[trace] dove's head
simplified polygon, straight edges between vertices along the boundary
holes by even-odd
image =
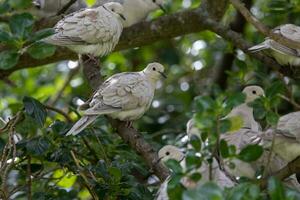
[[[265,96],[264,90],[261,87],[257,86],[248,86],[244,88],[243,92],[246,96],[246,98],[245,102],[248,103],[254,101],[254,100],[263,96]]]
[[[148,8],[151,8],[151,10],[157,10],[155,9],[159,8],[164,12],[166,13],[166,11],[164,7],[163,7],[165,0],[143,0],[148,4]]]
[[[164,73],[164,66],[159,63],[156,62],[148,64],[146,68],[143,71],[146,76],[155,81],[159,79],[161,76],[165,78],[166,78],[166,75]]]
[[[160,149],[158,153],[159,161],[161,161],[165,162],[171,159],[173,159],[179,162],[184,159],[184,153],[180,151],[180,149],[172,145],[166,145]]]
[[[110,2],[103,5],[103,7],[107,10],[113,14],[119,19],[120,19],[122,23],[125,21],[126,21],[126,19],[124,15],[124,8],[120,3],[114,2]]]

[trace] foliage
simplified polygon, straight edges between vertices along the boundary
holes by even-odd
[[[194,170],[201,167],[203,163],[212,163],[212,157],[219,148],[223,159],[238,159],[248,162],[258,160],[264,150],[258,145],[249,145],[238,153],[235,147],[220,139],[222,133],[237,130],[241,127],[240,119],[223,120],[233,107],[245,102],[245,96],[239,92],[246,84],[259,84],[265,88],[266,96],[252,103],[256,119],[260,120],[263,128],[274,127],[280,115],[296,110],[293,106],[281,98],[278,94],[286,96],[294,100],[300,97],[299,81],[281,77],[278,73],[270,70],[257,61],[251,58],[212,32],[205,31],[169,40],[161,41],[149,46],[113,53],[101,60],[103,66],[101,72],[104,77],[123,71],[139,71],[149,62],[158,61],[167,66],[168,79],[160,83],[150,110],[139,120],[135,123],[135,127],[143,133],[143,137],[157,149],[167,144],[174,144],[187,151],[186,156],[187,165],[185,170],[177,161],[171,161],[166,164],[172,169],[172,175],[167,189],[172,200],[181,199],[187,200],[196,199],[230,200],[263,199],[299,199],[299,193],[287,188],[277,179],[271,177],[266,191],[259,189],[259,180],[241,180],[237,186],[223,189],[213,182],[208,182],[193,189],[186,189],[180,182],[187,177],[195,181],[201,180],[204,175]],[[75,68],[76,63],[69,61],[62,62],[38,68],[17,71],[9,77],[18,87],[7,86],[5,82],[0,82],[0,116],[6,121],[20,111],[24,112],[24,118],[16,127],[16,154],[15,165],[8,175],[8,189],[21,186],[18,193],[12,193],[11,199],[27,199],[28,189],[22,186],[28,186],[28,176],[31,176],[32,199],[91,199],[90,186],[100,199],[153,199],[158,187],[145,184],[152,173],[140,156],[119,138],[114,130],[103,116],[76,137],[68,137],[64,135],[71,126],[80,116],[76,108],[93,93],[79,70]],[[0,71],[17,67],[20,56],[25,46],[29,56],[35,59],[46,59],[54,54],[56,48],[38,41],[52,33],[53,29],[35,30],[34,23],[38,19],[30,13],[31,0],[0,0],[0,17],[7,17],[7,21],[0,22],[0,46],[5,45],[6,49],[0,52]],[[253,8],[264,23],[273,27],[281,23],[291,23],[300,24],[300,8],[297,0],[286,1],[280,0],[256,0]],[[167,6],[169,12],[197,7],[200,2],[187,0],[172,0]],[[221,78],[214,78],[216,66],[224,54],[236,55],[231,66],[227,66]],[[201,133],[201,137],[193,136],[189,142],[191,148],[187,149],[186,122],[193,117]],[[259,36],[253,28],[247,25],[244,36],[247,40],[256,43],[262,40],[264,36]],[[7,135],[0,132],[0,149],[1,153],[9,139]],[[62,114],[45,107],[45,105],[51,105],[67,114],[67,118]],[[229,9],[224,19],[230,19],[235,11]],[[65,88],[64,84],[71,74],[75,74]],[[64,88],[59,98],[55,99],[61,88]],[[154,18],[162,14],[158,12],[149,17]],[[95,1],[89,0],[90,5]]]

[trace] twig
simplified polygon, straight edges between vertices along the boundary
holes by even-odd
[[[56,15],[58,16],[65,13],[77,0],[71,0],[65,5],[64,5],[62,9],[58,11]]]
[[[27,184],[27,189],[28,187],[27,192],[27,199],[30,200],[32,199],[31,188],[32,183],[31,176],[31,156],[29,155],[26,157],[28,158],[27,161],[27,179],[28,177]]]
[[[277,42],[283,45],[291,47],[291,48],[300,49],[300,42],[293,40],[287,38],[273,32],[250,13],[250,11],[245,7],[243,3],[240,2],[240,0],[230,0],[230,1],[235,8],[244,16],[247,21],[256,27],[258,31],[259,31],[266,36],[270,37],[271,38]]]
[[[95,150],[91,147],[89,143],[85,137],[83,137],[83,141],[85,145],[89,150],[91,154],[92,154],[96,161],[100,160],[99,159]]]
[[[80,68],[79,66],[71,70],[70,71],[63,85],[55,95],[51,98],[50,99],[48,103],[48,105],[53,106],[54,106],[61,97],[64,91],[69,84],[70,82],[73,78],[78,72]]]
[[[298,110],[300,110],[300,105],[291,98],[289,98],[283,95],[279,94],[278,96],[283,99],[290,103],[291,104]]]
[[[72,122],[72,120],[68,115],[68,114],[61,110],[57,108],[53,107],[49,105],[44,105],[45,108],[49,110],[51,110],[55,112],[60,114],[65,117],[65,118],[68,122]]]
[[[84,173],[83,173],[80,165],[78,159],[77,159],[73,150],[70,151],[70,152],[73,159],[78,169],[78,171],[80,175],[83,179],[86,184],[86,186],[89,191],[91,195],[94,200],[98,200],[99,199],[96,194],[93,190],[89,183],[88,179],[87,178]]]

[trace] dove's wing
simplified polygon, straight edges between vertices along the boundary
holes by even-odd
[[[141,73],[137,72],[135,73],[123,73],[114,75],[102,84],[98,91],[94,96],[90,104],[90,108],[84,112],[87,115],[94,115],[102,112],[103,109],[108,110],[116,111],[120,111],[133,110],[139,107],[146,107],[150,106],[154,93],[154,89]]]
[[[294,113],[290,113],[281,117],[280,118],[277,125],[277,129],[281,130],[285,132],[288,132],[299,140],[300,138],[300,122],[299,124],[300,116],[300,112],[292,112]]]
[[[280,27],[280,34],[285,37],[292,40],[299,42],[300,42],[300,27],[293,24],[286,24],[281,26]]]
[[[44,39],[44,41],[55,45],[59,45],[63,46],[68,45],[83,45],[99,43],[103,43],[111,41],[117,41],[122,31],[122,27],[115,16],[114,16],[108,11],[103,7],[97,8],[83,9],[67,16],[63,19],[58,22],[55,27],[55,34],[49,37]]]

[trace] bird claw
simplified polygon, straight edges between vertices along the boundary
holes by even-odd
[[[125,126],[128,128],[134,128],[132,127],[133,123],[132,121],[126,121]]]

